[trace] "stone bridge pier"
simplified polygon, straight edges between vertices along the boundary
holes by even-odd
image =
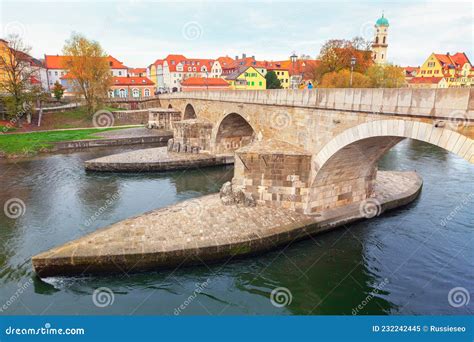
[[[474,111],[474,89],[318,89],[311,90],[240,91],[179,93],[160,95],[160,102],[163,107],[171,107],[181,111],[183,121],[176,124],[175,141],[184,146],[196,147],[202,152],[235,155],[235,170],[233,184],[255,199],[258,204],[292,209],[299,212],[312,213],[360,202],[373,196],[376,182],[378,161],[388,150],[406,138],[423,141],[441,147],[473,163]]]

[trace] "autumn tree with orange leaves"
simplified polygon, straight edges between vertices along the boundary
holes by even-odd
[[[73,33],[70,39],[66,43],[62,51],[66,57],[64,67],[68,72],[67,78],[74,91],[84,98],[88,112],[92,115],[99,107],[107,95],[108,88],[111,84],[110,66],[107,60],[107,56],[98,42],[90,40],[79,34]]]

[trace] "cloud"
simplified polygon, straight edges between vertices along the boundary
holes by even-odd
[[[100,42],[106,51],[130,66],[145,66],[170,53],[180,53],[193,57],[204,57],[211,58],[224,55],[233,56],[244,52],[262,59],[277,59],[286,58],[294,51],[315,56],[325,41],[334,38],[351,38],[363,34],[371,38],[371,26],[384,10],[390,22],[388,59],[399,65],[420,65],[432,51],[446,52],[464,51],[473,58],[472,13],[472,2],[407,1],[381,4],[377,2],[344,2],[340,1],[310,2],[253,2],[246,4],[231,2],[163,2],[141,1],[99,2],[3,2],[1,5],[2,30],[9,22],[18,21],[26,27],[26,39],[33,48],[33,54],[39,58],[46,54],[61,53],[62,47],[72,31],[76,31]],[[203,31],[197,40],[189,40],[182,36],[182,27],[190,22],[197,22]]]

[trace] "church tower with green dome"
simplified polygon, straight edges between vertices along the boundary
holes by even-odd
[[[375,25],[374,40],[372,43],[372,53],[373,59],[376,64],[385,64],[387,60],[388,36],[388,30],[389,24],[388,20],[384,17],[383,13],[382,16],[376,21]]]

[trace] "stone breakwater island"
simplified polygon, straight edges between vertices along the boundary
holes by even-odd
[[[357,203],[336,209],[323,211],[315,215],[308,215],[291,210],[261,205],[239,199],[239,194],[225,193],[209,195],[199,198],[186,201],[119,222],[78,239],[32,257],[33,268],[40,277],[64,276],[146,271],[186,265],[193,265],[228,260],[232,258],[262,252],[286,245],[309,236],[327,231],[348,223],[378,215],[385,211],[405,205],[414,200],[421,191],[422,179],[414,172],[386,172],[379,171],[376,179],[375,196],[362,204]]]

